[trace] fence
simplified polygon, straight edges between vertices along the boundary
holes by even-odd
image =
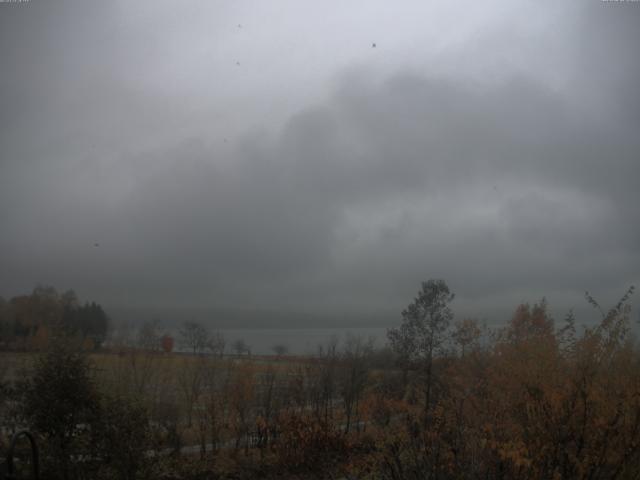
[[[0,480],[14,480],[18,478],[15,466],[14,456],[17,443],[21,437],[26,437],[29,442],[31,457],[31,479],[35,480],[39,480],[39,458],[37,444],[32,434],[27,431],[21,431],[13,435],[9,447],[6,458],[5,466],[6,472],[3,473],[0,469]]]

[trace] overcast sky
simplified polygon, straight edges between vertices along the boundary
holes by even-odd
[[[414,296],[422,279],[444,278],[457,294],[456,311],[481,317],[545,295],[558,310],[581,306],[585,289],[608,303],[640,277],[640,2],[565,1],[361,1],[337,2],[158,1],[33,1],[0,5],[0,295],[7,297],[30,291],[38,282],[76,290],[81,298],[113,306],[223,306],[337,314],[399,312]]]

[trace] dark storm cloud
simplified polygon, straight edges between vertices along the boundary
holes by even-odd
[[[195,113],[190,94],[178,84],[172,93],[136,87],[135,64],[145,46],[123,48],[124,40],[110,46],[99,40],[119,25],[118,15],[104,6],[102,28],[69,30],[69,18],[57,25],[52,11],[22,21],[44,29],[19,48],[3,46],[3,62],[15,67],[2,81],[3,125],[0,193],[3,235],[0,241],[1,293],[22,291],[41,281],[78,289],[80,293],[114,305],[232,305],[325,312],[396,312],[410,299],[420,280],[443,276],[459,294],[461,310],[485,316],[489,302],[508,306],[546,294],[563,307],[571,306],[585,288],[608,296],[640,278],[639,110],[640,65],[636,58],[638,9],[631,5],[611,6],[604,4],[568,8],[552,18],[565,30],[552,36],[562,42],[562,81],[550,83],[547,68],[556,64],[525,42],[521,45],[535,71],[504,68],[501,77],[480,83],[469,76],[402,66],[383,76],[355,66],[339,74],[327,98],[305,105],[276,129],[256,121],[254,106],[238,114],[212,104],[212,111]],[[13,25],[3,37],[25,38],[11,16],[0,12],[3,25]],[[96,15],[95,5],[86,11],[64,10],[76,21]],[[248,128],[229,135],[245,114]],[[75,41],[90,38],[91,54]],[[24,61],[23,53],[33,53],[34,60]],[[55,55],[56,48],[67,48],[65,55]]]

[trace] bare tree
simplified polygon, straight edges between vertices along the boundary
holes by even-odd
[[[209,331],[200,323],[195,321],[184,321],[179,331],[181,346],[186,349],[191,350],[194,355],[203,353],[209,345],[210,341]]]
[[[289,351],[289,349],[286,345],[282,344],[277,344],[272,347],[272,349],[277,356],[280,357],[287,355]]]
[[[226,345],[226,341],[223,335],[217,330],[215,333],[209,336],[208,347],[215,356],[223,357]]]
[[[233,429],[235,436],[235,446],[236,452],[240,447],[244,442],[245,455],[248,455],[250,427],[255,423],[255,367],[248,363],[236,367],[229,388],[232,430]]]
[[[276,429],[276,416],[281,407],[281,398],[278,394],[278,384],[277,371],[271,366],[258,376],[258,389],[256,397],[258,418],[257,425],[258,446],[263,457],[267,446]]]
[[[204,409],[204,414],[202,420],[206,420],[207,424],[205,435],[208,433],[212,444],[212,449],[215,454],[221,441],[221,435],[225,419],[225,412],[227,408],[226,402],[228,397],[227,393],[231,376],[229,369],[230,363],[227,364],[226,374],[224,369],[225,363],[215,359],[208,360],[208,362],[205,374],[205,379],[206,385],[203,397]],[[202,443],[206,443],[202,439]]]
[[[362,394],[366,385],[368,370],[367,362],[373,351],[373,339],[365,340],[361,337],[349,335],[346,341],[344,351],[341,357],[343,367],[340,392],[343,398],[346,418],[345,433],[349,432],[354,417],[357,426],[359,422],[358,408]]]
[[[160,321],[154,318],[153,320],[144,322],[138,330],[136,343],[139,348],[149,351],[159,351],[161,347],[160,340],[161,336],[159,332]]]
[[[183,398],[187,416],[187,423],[189,427],[192,425],[193,413],[194,408],[203,392],[205,384],[206,365],[202,357],[183,357],[177,377],[179,388]]]
[[[239,339],[234,342],[233,347],[237,355],[241,355],[245,353],[246,353],[251,356],[251,350],[250,348],[243,339]]]
[[[318,345],[318,353],[314,361],[306,366],[306,376],[308,383],[307,393],[313,412],[317,418],[325,427],[329,427],[329,423],[333,418],[333,400],[336,394],[337,385],[338,353],[337,349],[338,343],[337,337],[333,336],[329,341],[326,346]]]

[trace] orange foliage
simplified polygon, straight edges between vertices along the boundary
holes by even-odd
[[[273,445],[273,449],[282,468],[291,471],[314,471],[321,470],[327,467],[329,463],[343,459],[347,455],[348,448],[346,439],[342,432],[338,430],[333,426],[324,422],[313,415],[308,415],[291,412],[283,412],[278,418],[279,432],[277,440]]]
[[[172,336],[164,334],[161,338],[161,347],[165,353],[170,353],[173,351],[174,345],[174,340]]]
[[[467,475],[462,478],[631,478],[640,467],[640,354],[626,337],[629,309],[613,309],[600,324],[566,346],[554,330],[544,302],[531,308],[527,305],[519,306],[510,323],[491,347],[459,358],[443,360],[446,365],[436,404],[425,428],[412,419],[402,428],[390,429],[382,439],[376,464],[383,478],[413,478]]]

